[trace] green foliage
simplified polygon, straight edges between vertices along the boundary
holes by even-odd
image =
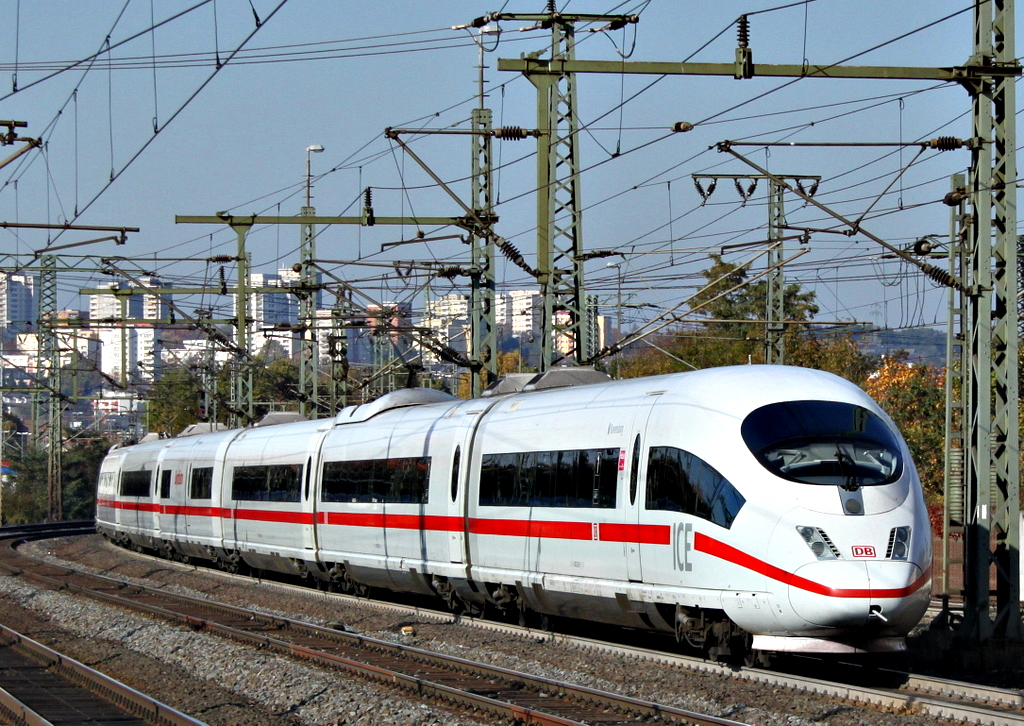
[[[148,408],[148,427],[151,432],[170,434],[176,434],[187,426],[200,420],[200,407],[203,399],[200,385],[194,373],[183,367],[167,369],[160,380],[151,387]]]
[[[71,439],[64,444],[62,485],[63,501],[63,519],[91,519],[95,512],[95,495],[100,465],[110,446],[110,442],[101,437]],[[48,514],[47,490],[48,470],[48,456],[46,450],[33,448],[26,452],[25,456],[13,462],[17,476],[3,487],[3,522],[11,524],[44,522]]]
[[[21,524],[41,522],[45,521],[48,512],[47,499],[47,456],[44,449],[30,449],[16,464],[17,477],[3,487],[3,520],[5,524]]]
[[[846,334],[836,337],[814,336],[805,331],[793,331],[787,334],[785,341],[785,360],[786,364],[827,371],[863,386],[870,374],[877,369],[880,362],[878,357],[864,354],[856,341]]]
[[[748,322],[764,320],[766,309],[767,282],[762,279],[745,285],[749,277],[745,269],[726,262],[718,255],[711,255],[712,266],[702,272],[709,285],[692,297],[691,308],[695,314],[707,318],[706,322],[684,328],[650,341],[645,347],[634,351],[616,364],[621,377],[634,377],[720,366],[764,362],[764,325]],[[818,312],[814,292],[804,291],[799,284],[789,284],[784,291],[784,313],[787,320],[808,321]],[[794,326],[787,329],[787,357],[791,345],[812,340]]]
[[[149,410],[149,431],[175,435],[191,424],[209,419],[213,411],[202,411],[203,390],[198,372],[182,367],[167,370],[161,379],[151,387]],[[273,359],[257,357],[254,364],[253,389],[255,418],[260,418],[270,410],[295,409],[299,401],[298,364],[287,357],[280,357],[278,348],[267,346],[267,352]],[[228,393],[231,389],[231,369],[225,365],[217,373],[216,396],[216,420],[222,423],[227,421],[229,414],[228,404],[230,399]]]
[[[63,457],[63,515],[65,519],[91,519],[95,513],[95,497],[100,467],[103,459],[110,448],[110,442],[103,437],[91,437],[71,441]]]
[[[703,325],[710,337],[719,341],[715,347],[720,349],[718,355],[721,360],[717,365],[732,363],[763,362],[764,326],[739,321],[763,321],[766,315],[768,282],[764,278],[747,284],[749,275],[744,268],[726,262],[718,255],[711,255],[712,266],[701,273],[708,282],[707,286],[694,296],[690,306],[696,313],[718,322],[708,322]],[[788,284],[783,291],[784,316],[787,320],[804,321],[811,320],[820,308],[814,303],[815,293],[803,290],[799,284]]]

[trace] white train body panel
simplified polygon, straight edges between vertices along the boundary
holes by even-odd
[[[687,633],[698,615],[720,612],[754,637],[754,647],[776,650],[892,649],[920,618],[930,596],[931,536],[921,490],[908,450],[889,419],[858,387],[829,374],[789,367],[745,366],[459,401],[430,390],[400,391],[324,420],[213,434],[113,450],[101,469],[96,520],[102,531],[139,543],[164,541],[193,556],[240,557],[254,567],[301,573],[482,603],[508,604],[510,592],[525,610]],[[193,476],[199,468],[209,471],[209,499],[197,499]],[[149,496],[139,496],[144,471],[150,474]]]

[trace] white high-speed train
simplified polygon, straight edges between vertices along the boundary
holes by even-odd
[[[667,631],[719,658],[751,646],[756,651],[869,652],[902,650],[905,636],[923,615],[930,598],[931,535],[920,484],[906,445],[888,416],[858,387],[831,374],[785,366],[744,366],[561,387],[548,374],[519,391],[463,401],[429,389],[405,389],[341,411],[333,418],[188,436],[113,449],[102,464],[97,495],[97,528],[118,543],[215,561],[231,571],[241,565],[326,579],[349,591],[375,587],[435,595],[474,611],[486,605]]]

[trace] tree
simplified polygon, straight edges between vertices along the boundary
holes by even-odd
[[[100,436],[93,436],[67,440],[63,455],[62,480],[63,519],[91,519],[95,513],[95,496],[100,466],[110,447],[110,442]],[[3,519],[5,523],[16,524],[43,522],[48,515],[47,489],[48,465],[48,454],[44,448],[31,448],[18,462],[16,478],[4,487],[3,498]]]
[[[915,463],[929,502],[934,503],[941,498],[944,478],[945,418],[945,373],[924,366],[908,363],[903,356],[886,358],[880,368],[867,379],[864,389],[893,419],[907,443]]]
[[[3,519],[5,524],[25,524],[45,521],[48,513],[47,492],[47,454],[44,449],[32,448],[25,453],[18,465],[17,477],[3,488]]]
[[[531,373],[537,370],[527,365],[518,349],[514,349],[507,352],[499,353],[497,361],[497,377],[501,378],[509,374],[522,372]],[[458,379],[458,389],[456,394],[458,398],[467,399],[471,397],[471,376],[468,369],[461,372]]]
[[[617,365],[622,378],[720,366],[764,361],[764,326],[750,321],[763,321],[766,313],[767,281],[760,280],[747,284],[749,276],[745,268],[724,261],[720,255],[710,255],[712,265],[701,273],[709,284],[693,296],[690,306],[695,315],[705,318],[706,322],[677,327],[674,332],[650,340],[657,348],[636,349]],[[787,320],[808,321],[818,312],[814,291],[804,291],[800,285],[793,283],[784,288],[784,312]],[[787,328],[787,342],[799,339],[794,325]]]
[[[155,432],[175,435],[192,423],[209,420],[212,412],[203,410],[202,405],[206,399],[199,373],[186,367],[168,369],[161,379],[152,386],[150,394],[149,415],[149,430]],[[272,409],[298,408],[298,365],[289,358],[276,358],[270,361],[258,355],[253,361],[254,417],[260,418]],[[223,424],[229,417],[227,392],[231,390],[232,366],[224,365],[216,373],[217,420]],[[275,349],[268,345],[269,352],[273,355]]]
[[[848,334],[838,336],[816,336],[805,330],[791,329],[786,336],[786,363],[830,372],[862,386],[879,366],[880,358],[863,353],[858,343]]]
[[[199,380],[194,372],[184,367],[177,367],[166,370],[161,378],[151,386],[148,408],[148,425],[151,432],[173,435],[178,433],[188,426],[206,417],[206,412],[201,410],[203,394]]]
[[[63,515],[65,519],[91,519],[95,513],[95,497],[100,467],[103,459],[110,449],[110,442],[103,437],[94,436],[71,440],[64,455],[62,484],[63,488]]]
[[[691,306],[697,314],[715,321],[704,323],[704,328],[726,344],[718,346],[733,363],[763,362],[765,326],[740,321],[762,321],[766,317],[768,283],[765,278],[747,284],[748,274],[744,267],[725,262],[720,255],[710,255],[713,265],[701,273],[709,284],[694,296]],[[783,309],[786,320],[807,322],[820,310],[814,302],[815,292],[804,291],[800,285],[792,283],[785,286],[783,293]]]

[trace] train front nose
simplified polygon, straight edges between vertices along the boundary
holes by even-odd
[[[789,600],[794,612],[811,626],[823,628],[876,628],[881,632],[906,632],[917,623],[928,603],[928,588],[920,587],[923,576],[922,569],[913,563],[875,560],[834,560],[809,563],[797,569],[789,583]]]

